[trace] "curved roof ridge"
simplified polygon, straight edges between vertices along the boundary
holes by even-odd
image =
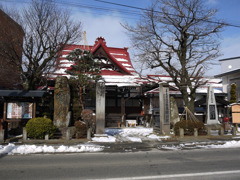
[[[131,71],[130,71],[125,67],[124,67],[122,63],[118,62],[118,60],[112,55],[111,54],[109,51],[108,47],[106,45],[105,39],[102,37],[98,37],[95,42],[95,44],[92,49],[93,50],[91,50],[93,54],[100,46],[102,46],[104,50],[107,54],[114,62],[115,63],[123,70],[127,73],[127,74],[132,75]],[[129,60],[128,58],[128,62],[132,63]],[[115,49],[119,49],[121,48],[117,48]],[[131,65],[132,67],[132,64]]]

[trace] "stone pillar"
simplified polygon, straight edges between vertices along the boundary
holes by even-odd
[[[98,81],[96,85],[96,134],[105,134],[105,83],[102,81]]]
[[[194,137],[197,137],[198,135],[198,129],[196,128],[194,128]]]
[[[236,127],[232,127],[232,132],[231,132],[233,136],[236,136]]]
[[[207,135],[210,136],[211,136],[211,127],[207,127]]]
[[[23,129],[23,141],[26,141],[27,139],[27,132],[25,126]]]
[[[69,141],[70,139],[70,133],[71,135],[70,130],[70,128],[67,128],[66,133],[66,140]]]
[[[207,107],[206,122],[207,125],[216,124],[218,124],[218,116],[216,102],[213,88],[211,87],[213,86],[209,86],[208,90],[207,99]]]
[[[172,126],[176,125],[174,124],[180,121],[178,108],[176,100],[175,101],[174,97],[170,97],[170,122]]]
[[[45,139],[46,141],[49,140],[49,134],[45,134]]]
[[[69,126],[70,120],[70,115],[69,111],[70,103],[70,90],[67,77],[61,76],[60,78],[60,76],[56,78],[56,80],[54,92],[54,118],[53,122],[56,127],[61,128],[65,128]]]
[[[179,134],[180,138],[183,138],[184,136],[184,129],[183,128],[179,128]]]
[[[169,86],[166,84],[159,83],[159,99],[160,117],[160,134],[165,135],[169,135],[170,133],[170,109],[169,92]]]
[[[87,139],[91,140],[91,138],[92,128],[88,128],[87,131]]]
[[[222,127],[220,127],[218,134],[220,135],[224,135],[224,128]]]

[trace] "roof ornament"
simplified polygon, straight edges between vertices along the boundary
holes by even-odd
[[[83,34],[83,38],[84,42],[83,47],[84,45],[84,50],[89,51],[90,50],[89,47],[86,34],[86,31],[84,31]]]
[[[102,44],[106,45],[106,43],[105,39],[101,36],[97,38],[95,42],[96,45],[99,41],[99,43],[104,43]]]

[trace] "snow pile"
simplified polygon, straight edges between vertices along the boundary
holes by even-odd
[[[112,136],[108,136],[104,137],[96,137],[92,138],[92,141],[97,142],[116,142],[116,138]]]
[[[240,148],[240,141],[238,141],[232,140],[234,141],[229,141],[223,144],[213,145],[215,144],[211,145],[203,146],[197,146],[199,147],[208,149],[206,148]]]
[[[213,144],[207,145],[208,142],[194,143],[184,143],[177,145],[172,144],[164,145],[159,145],[157,148],[160,150],[176,150],[193,149],[209,149],[232,148],[240,148],[240,141],[233,140],[231,141],[225,142],[219,141],[218,143],[220,144]]]
[[[50,146],[44,145],[40,146],[32,145],[19,145],[9,144],[5,146],[1,145],[0,146],[0,155],[7,154],[26,154],[45,153],[60,153],[79,152],[95,152],[102,151],[104,147],[97,145],[84,145],[66,146],[63,145],[59,146]]]
[[[153,128],[149,128],[137,127],[135,128],[131,128],[113,129],[105,129],[105,135],[106,133],[107,137],[94,137],[92,140],[96,142],[129,142],[127,141],[134,142],[151,141],[155,140],[160,141],[164,138],[165,139],[170,137],[168,136],[158,136],[154,134],[153,133]]]

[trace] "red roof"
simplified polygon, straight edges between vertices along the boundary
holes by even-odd
[[[125,73],[123,74],[117,71],[111,70],[102,70],[102,75],[133,75],[137,74],[131,62],[130,57],[128,51],[127,53],[128,48],[124,47],[125,48],[121,48],[107,47],[106,44],[105,39],[101,37],[97,38],[94,45],[92,46],[88,46],[93,55],[98,49],[102,47],[103,49],[114,64]],[[57,61],[57,64],[54,75],[55,73],[56,75],[56,71],[62,69],[62,72],[58,72],[62,75],[64,71],[68,69],[74,63],[67,60],[66,57],[71,51],[78,48],[83,49],[87,48],[83,45],[67,45],[61,52],[59,57]]]

